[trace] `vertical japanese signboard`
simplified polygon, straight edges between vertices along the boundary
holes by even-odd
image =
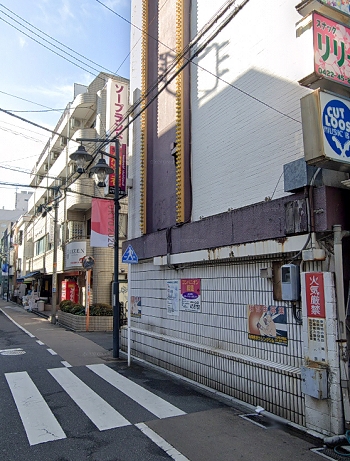
[[[106,127],[111,137],[118,136],[120,146],[119,159],[119,195],[122,196],[126,195],[126,168],[127,160],[126,156],[127,152],[127,141],[128,131],[126,127],[128,120],[124,120],[129,107],[128,104],[128,98],[129,88],[127,82],[117,81],[109,79],[107,85],[107,104]],[[114,174],[109,175],[108,194],[114,194],[114,191],[116,179]],[[114,156],[116,155],[114,144],[110,144],[110,154]],[[109,161],[111,168],[115,169],[115,160],[111,157]]]
[[[119,196],[126,196],[126,183],[127,167],[126,148],[126,144],[121,144],[119,151]],[[114,195],[115,185],[115,173],[109,175],[108,193]],[[109,157],[109,163],[110,167],[115,171],[115,158]],[[115,157],[115,145],[111,143],[110,148],[110,155]]]
[[[344,25],[338,23],[333,20],[323,16],[316,12],[313,12],[313,36],[315,73],[319,76],[345,85],[350,86],[350,67],[349,63],[350,53],[350,29]]]
[[[309,357],[312,361],[325,363],[327,360],[326,335],[326,326],[325,319],[326,315],[325,308],[324,278],[322,272],[309,272],[305,274],[305,291],[308,326],[308,333]]]
[[[324,286],[323,273],[305,273],[306,297],[307,313],[308,317],[321,318],[325,318],[325,305]]]

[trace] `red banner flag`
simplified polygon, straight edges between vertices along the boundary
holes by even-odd
[[[114,202],[111,200],[92,198],[92,205],[91,228],[90,247],[114,247]]]

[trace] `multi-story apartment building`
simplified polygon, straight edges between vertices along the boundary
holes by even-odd
[[[22,215],[25,216],[28,210],[28,202],[32,192],[22,191],[19,192],[15,191],[15,209],[0,209],[0,256],[1,264],[4,265],[0,275],[0,280],[1,292],[6,298],[11,299],[13,295],[15,286],[17,285],[16,276],[18,271],[17,260],[17,248],[14,244],[14,232],[13,225]]]
[[[324,434],[342,434],[350,419],[346,321],[350,278],[348,230],[350,226],[348,215],[350,98],[349,3],[324,0],[306,0],[298,4],[295,0],[169,1],[132,0],[134,30],[132,37],[131,93],[141,115],[135,119],[129,175],[134,181],[129,197],[129,241],[138,257],[138,264],[131,265],[129,292],[131,304],[131,354],[280,416],[299,425]]]
[[[114,252],[112,248],[98,248],[90,246],[92,197],[96,197],[113,199],[109,192],[96,186],[94,180],[87,172],[79,173],[75,164],[70,157],[81,144],[75,139],[89,139],[93,141],[84,144],[87,151],[91,153],[97,162],[102,143],[95,143],[94,139],[113,139],[120,120],[116,118],[115,93],[123,94],[124,99],[118,110],[123,114],[127,111],[128,91],[128,80],[101,72],[88,86],[75,85],[74,101],[68,104],[45,147],[39,157],[31,173],[31,182],[34,192],[29,202],[28,212],[31,218],[24,218],[17,223],[16,233],[21,236],[19,245],[21,264],[17,277],[18,282],[31,282],[31,289],[45,301],[45,309],[51,312],[52,293],[56,291],[57,305],[68,293],[61,289],[66,281],[70,281],[71,294],[76,302],[85,303],[85,271],[82,265],[82,257],[93,256],[95,264],[91,272],[91,302],[111,303],[112,289]],[[127,212],[127,198],[120,201],[119,249],[122,240],[126,238]],[[121,282],[126,282],[127,266],[120,263],[118,276]],[[124,131],[125,144],[127,138]],[[56,289],[54,286],[57,277]]]

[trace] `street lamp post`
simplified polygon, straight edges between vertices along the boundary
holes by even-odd
[[[98,187],[105,187],[105,180],[107,175],[114,172],[115,176],[114,193],[114,263],[113,286],[113,298],[112,302],[113,312],[113,358],[119,358],[119,351],[120,347],[119,340],[120,316],[119,291],[119,140],[116,136],[113,140],[93,138],[81,138],[77,139],[78,142],[115,143],[115,157],[104,152],[103,154],[115,159],[115,166],[114,170],[108,166],[103,158],[100,158],[96,165],[90,169],[90,172],[96,175]],[[70,158],[77,163],[78,167],[77,172],[84,173],[84,163],[92,160],[92,156],[86,152],[85,148],[81,145],[76,152],[70,155]]]
[[[51,323],[56,324],[57,299],[57,258],[58,236],[58,199],[57,192],[58,188],[55,188],[54,193],[55,193],[53,205],[54,209],[54,230],[53,234],[54,238],[53,246],[54,244],[53,253],[53,266],[52,287],[52,296],[51,303],[52,301],[51,314]]]

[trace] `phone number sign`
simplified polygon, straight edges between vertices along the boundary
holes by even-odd
[[[313,14],[313,37],[315,73],[320,77],[340,83],[344,85],[350,86],[350,29],[347,27],[321,15],[315,12]]]

